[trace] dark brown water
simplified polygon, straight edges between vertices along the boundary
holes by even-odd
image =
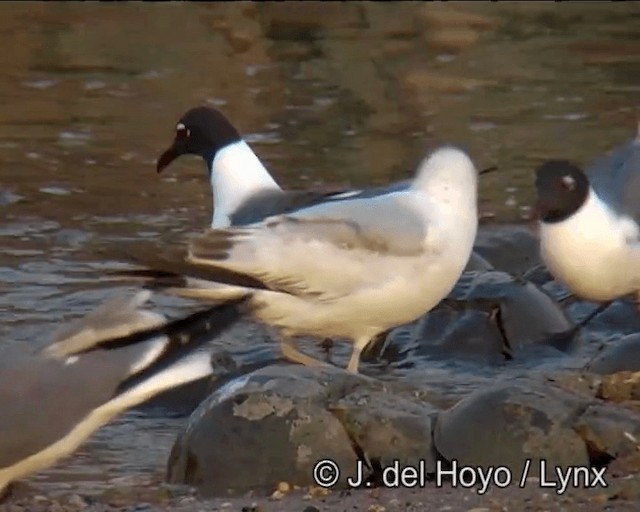
[[[498,165],[501,170],[480,184],[482,214],[505,222],[524,221],[532,196],[532,168],[544,158],[563,155],[582,164],[633,135],[640,112],[640,8],[638,3],[444,5],[412,3],[132,4],[127,5],[44,3],[0,4],[0,245],[0,332],[3,342],[43,344],[54,326],[78,316],[124,288],[98,282],[101,271],[117,266],[100,255],[124,242],[192,231],[206,226],[210,218],[210,193],[201,162],[184,158],[159,178],[154,171],[155,160],[171,139],[175,123],[184,110],[202,102],[218,106],[234,122],[284,187],[303,187],[312,184],[366,185],[408,177],[425,152],[443,141],[466,147],[479,166]],[[132,413],[98,433],[73,460],[37,477],[54,488],[63,488],[61,481],[86,482],[86,488],[123,477],[150,479],[162,473],[169,447],[182,420],[151,418]],[[177,313],[181,302],[160,299],[168,314]],[[240,347],[244,340],[236,332],[220,343]]]

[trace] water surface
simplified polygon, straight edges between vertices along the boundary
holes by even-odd
[[[188,108],[201,103],[217,106],[231,119],[284,187],[380,184],[409,176],[423,155],[442,141],[466,147],[479,166],[499,165],[500,171],[481,181],[481,210],[485,218],[508,223],[527,221],[532,197],[532,168],[543,159],[560,155],[583,164],[634,134],[640,111],[640,11],[637,3],[493,4],[349,3],[119,4],[33,2],[0,4],[0,224],[0,332],[3,342],[42,345],[56,326],[77,317],[124,287],[99,281],[101,272],[120,266],[109,255],[124,242],[185,234],[205,226],[210,220],[210,194],[201,162],[183,157],[158,178],[154,161],[171,140],[176,120]],[[63,490],[65,481],[90,489],[121,478],[158,479],[181,420],[142,415],[136,411],[100,431],[74,458],[34,479]],[[250,342],[264,343],[255,329],[242,327],[225,335],[219,344],[241,350]],[[168,315],[177,315],[188,303],[162,297],[159,301]]]

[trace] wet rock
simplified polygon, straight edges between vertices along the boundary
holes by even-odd
[[[201,404],[174,445],[168,465],[168,480],[173,483],[183,483],[194,486],[201,495],[212,496],[226,493],[230,490],[241,492],[251,489],[273,490],[281,481],[293,486],[313,485],[313,469],[318,460],[330,459],[337,464],[341,472],[338,485],[344,487],[347,478],[358,474],[357,459],[370,465],[363,476],[367,478],[373,477],[377,468],[396,459],[417,464],[422,458],[430,469],[435,466],[435,453],[432,447],[432,418],[436,412],[434,407],[421,401],[415,389],[389,384],[329,366],[315,369],[298,365],[276,364],[258,370],[226,383]]]
[[[312,484],[312,469],[317,460],[327,458],[334,460],[341,468],[349,468],[353,474],[356,458],[349,439],[337,418],[326,409],[327,392],[331,388],[353,385],[363,379],[337,369],[314,370],[303,366],[282,364],[267,367],[225,384],[199,406],[173,447],[168,467],[168,481],[176,483],[184,483],[194,486],[202,495],[211,496],[224,493],[229,489],[241,491],[257,488],[272,489],[282,480],[296,485]]]
[[[499,328],[492,318],[490,312],[470,308],[466,309],[464,304],[447,303],[430,312],[419,320],[410,334],[410,339],[408,343],[402,343],[403,347],[399,348],[400,359],[410,351],[412,357],[425,357],[431,359],[446,359],[469,360],[482,365],[489,364],[494,365],[503,362],[506,356],[506,351]],[[394,338],[394,343],[401,343],[401,338]]]
[[[432,424],[438,412],[434,406],[427,403],[403,397],[396,393],[391,393],[387,390],[373,390],[368,386],[360,386],[331,406],[332,412],[338,417],[357,450],[374,466],[385,468],[389,466],[397,459],[402,466],[411,465],[415,467],[423,460],[426,473],[433,473],[435,469],[436,454],[432,441]]]
[[[456,461],[458,465],[507,466],[519,479],[527,459],[531,460],[528,476],[532,477],[539,476],[541,471],[540,461],[544,460],[546,465],[545,472],[549,478],[553,477],[553,466],[583,466],[589,464],[589,455],[584,441],[571,425],[572,420],[590,399],[571,394],[542,381],[523,380],[504,382],[472,394],[441,414],[437,420],[434,436],[435,448],[448,461]]]
[[[589,331],[597,334],[606,339],[612,338],[612,335],[630,335],[640,331],[640,315],[637,307],[632,300],[621,299],[614,302],[603,311],[595,316],[587,325]],[[598,304],[586,301],[576,301],[565,309],[572,318],[580,320],[597,308]],[[611,343],[617,343],[617,341],[611,341]]]
[[[479,230],[474,247],[479,254],[492,263],[495,268],[515,275],[522,275],[537,265],[542,264],[539,252],[539,242],[532,230],[524,226],[501,226],[499,227],[486,227]]]
[[[480,309],[487,308],[495,313],[492,317],[500,331],[512,354],[517,353],[519,349],[531,344],[547,344],[561,350],[570,349],[575,338],[575,325],[557,303],[541,289],[532,283],[516,278],[504,272],[486,272],[464,273],[448,298]]]
[[[621,407],[615,407],[610,404],[602,403],[592,403],[587,408],[573,424],[573,428],[585,441],[591,463],[598,465],[605,465],[615,459],[620,459],[619,464],[624,464],[623,459],[635,460],[640,446],[640,414]],[[636,469],[640,470],[640,464]]]
[[[493,268],[492,264],[484,258],[474,251],[471,255],[466,267],[465,266],[465,271],[483,271],[492,270]]]
[[[611,342],[587,365],[586,369],[591,372],[603,375],[624,371],[640,371],[640,334],[633,334]]]
[[[640,400],[640,372],[628,372],[622,371],[603,377],[596,395],[599,398],[616,402],[623,402],[628,400],[632,400],[636,401]],[[636,407],[640,408],[640,404],[636,403]]]
[[[412,332],[408,335],[402,330],[393,331],[390,336],[367,351],[367,359],[377,356],[398,361],[408,357],[409,352],[413,357],[448,358],[454,356],[459,359],[472,360],[480,364],[497,364],[508,358],[554,357],[574,349],[579,339],[574,324],[558,304],[541,289],[535,285],[499,271],[464,272],[454,289],[442,303],[415,323]]]

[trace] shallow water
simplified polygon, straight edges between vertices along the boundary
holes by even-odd
[[[640,111],[640,11],[637,4],[603,3],[473,5],[356,3],[350,4],[88,4],[44,3],[0,3],[0,98],[0,293],[0,333],[2,341],[38,345],[48,341],[51,328],[86,312],[108,296],[122,292],[121,286],[99,281],[100,272],[120,267],[113,257],[122,242],[178,235],[204,227],[210,219],[210,194],[201,162],[184,157],[158,178],[154,161],[171,139],[175,123],[183,111],[199,102],[218,106],[229,116],[284,186],[380,184],[407,177],[425,152],[440,142],[452,142],[467,148],[480,167],[498,164],[500,171],[482,180],[480,194],[483,217],[509,223],[527,221],[532,194],[532,168],[543,159],[561,155],[583,164],[634,134]],[[62,490],[65,480],[89,489],[100,488],[106,480],[128,476],[158,478],[181,420],[130,413],[97,434],[72,460],[34,478]],[[226,334],[218,344],[240,350],[258,331],[242,327]],[[159,302],[168,314],[175,315],[188,303],[161,297]]]

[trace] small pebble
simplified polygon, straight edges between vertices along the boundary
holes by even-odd
[[[280,500],[284,498],[285,494],[285,493],[277,489],[272,493],[272,494],[270,497],[271,499],[276,500]]]
[[[371,512],[386,512],[386,508],[384,506],[377,504],[373,504],[369,506],[368,511]]]
[[[308,492],[304,495],[303,499],[307,500],[321,496],[326,496],[330,493],[329,489],[317,486],[318,487],[309,487]]]
[[[311,506],[307,506],[303,511],[304,512],[320,512],[320,511],[317,507],[313,506],[309,505]]]
[[[290,484],[289,483],[285,481],[280,481],[277,486],[277,490],[283,493],[287,493],[290,492],[291,488]]]

